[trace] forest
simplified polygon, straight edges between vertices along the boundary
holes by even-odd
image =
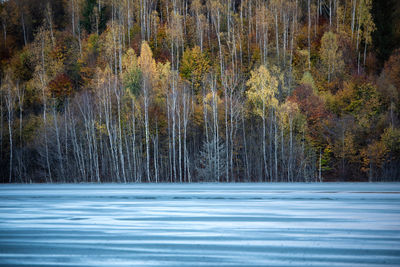
[[[255,182],[400,181],[400,1],[392,0],[103,0],[4,0],[0,2],[1,26],[0,49],[0,182],[4,183],[171,182]]]

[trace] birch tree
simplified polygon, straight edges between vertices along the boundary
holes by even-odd
[[[336,34],[330,32],[326,32],[322,38],[321,41],[320,55],[322,60],[322,63],[327,74],[328,82],[330,82],[332,77],[333,77],[342,70],[344,63],[342,57],[342,53],[339,49]]]
[[[142,83],[142,90],[144,107],[145,117],[145,128],[146,150],[146,169],[147,181],[149,182],[151,181],[150,172],[150,136],[149,129],[149,107],[152,90],[153,82],[153,78],[156,74],[156,65],[152,55],[152,51],[146,41],[142,42],[140,56],[138,60],[141,71],[143,76]]]
[[[9,183],[13,182],[12,181],[13,173],[13,154],[14,150],[13,143],[13,125],[14,119],[15,97],[15,90],[13,85],[11,79],[10,75],[8,74],[2,83],[2,89],[5,93],[5,102],[7,110],[8,131],[9,137],[10,154],[9,155]]]
[[[247,96],[250,103],[254,105],[256,114],[262,118],[262,137],[263,156],[264,162],[264,180],[267,182],[269,170],[268,172],[266,149],[266,113],[269,109],[277,106],[278,102],[276,96],[278,92],[278,80],[265,66],[261,65],[258,69],[251,71],[251,76],[246,85],[250,88],[247,92]],[[276,66],[271,68],[276,69]]]

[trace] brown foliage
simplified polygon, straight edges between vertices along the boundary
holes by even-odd
[[[384,71],[389,78],[390,78],[391,82],[397,89],[400,94],[400,49],[396,49],[392,54],[389,59],[385,64],[384,69]]]
[[[51,93],[53,97],[59,98],[63,98],[72,94],[72,83],[70,79],[66,74],[62,73],[63,74],[58,74],[49,84],[49,88]]]
[[[301,112],[306,115],[309,129],[311,133],[311,137],[314,139],[321,135],[323,131],[323,120],[330,118],[330,113],[326,109],[324,102],[320,96],[314,94],[313,89],[308,85],[300,85],[294,90],[292,95],[289,97],[289,101],[297,103]]]

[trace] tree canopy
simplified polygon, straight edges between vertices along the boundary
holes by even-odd
[[[0,164],[1,182],[111,182],[284,181],[365,181],[398,180],[400,176],[400,88],[399,1],[345,0],[320,1],[274,0],[237,1],[209,0],[202,1],[174,0],[151,1],[147,0],[45,0],[9,0],[0,2],[1,25],[0,46]]]

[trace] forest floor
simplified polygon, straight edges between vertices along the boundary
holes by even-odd
[[[245,265],[262,266],[400,266],[400,183],[330,183],[326,184],[66,184],[0,185],[0,266],[129,266],[133,265],[170,266],[241,266]]]

